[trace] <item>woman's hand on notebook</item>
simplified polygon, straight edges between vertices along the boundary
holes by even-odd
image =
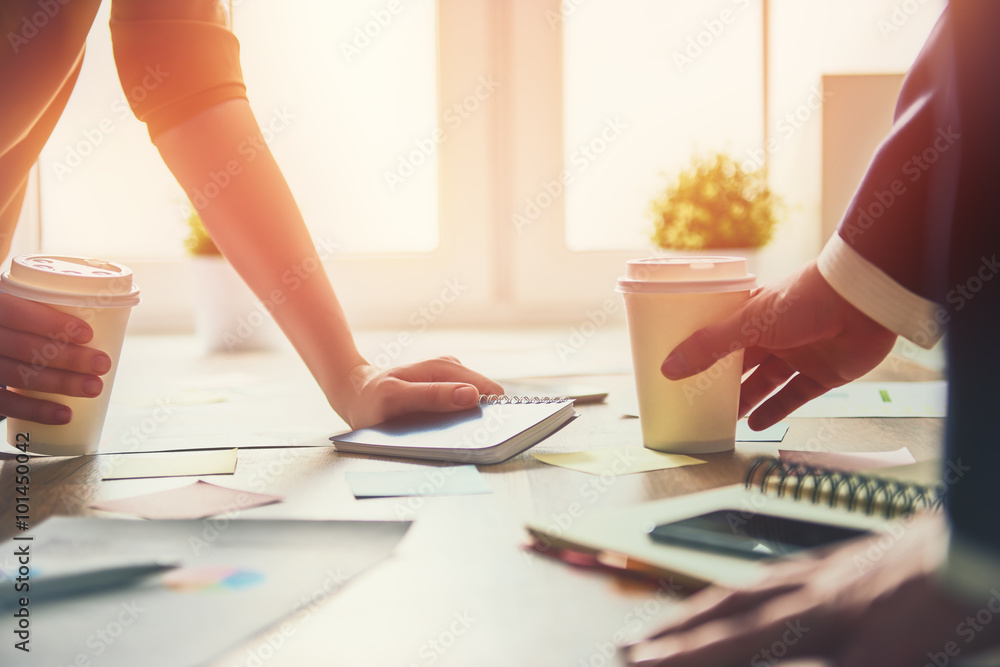
[[[930,656],[940,656],[948,663],[959,652],[965,654],[999,643],[1000,624],[984,625],[974,620],[988,600],[984,598],[977,608],[954,600],[941,586],[935,572],[943,561],[945,540],[943,516],[936,515],[916,520],[896,522],[897,531],[877,537],[860,538],[815,560],[776,565],[772,573],[759,583],[741,590],[708,589],[694,596],[676,615],[678,620],[628,648],[629,665],[671,667],[714,665],[769,665],[794,656],[821,656],[834,658],[838,665],[857,667],[899,667],[925,664]]]
[[[29,397],[10,391],[4,387],[32,390],[65,396],[92,397],[99,395],[104,387],[100,377],[111,369],[111,359],[105,352],[84,346],[94,336],[91,327],[81,319],[58,311],[46,305],[0,293],[0,386],[0,414],[43,424],[64,424],[70,421],[72,413],[70,408],[57,402]]]
[[[755,369],[742,383],[739,415],[750,413],[749,425],[757,430],[773,425],[813,398],[864,375],[885,358],[892,348],[897,336],[855,308],[836,292],[821,275],[814,261],[795,274],[779,282],[758,287],[738,312],[721,322],[699,330],[675,348],[663,363],[661,370],[666,377],[677,380],[702,372],[733,351],[744,349],[744,372]],[[772,397],[767,396],[787,381],[786,385]]]
[[[381,370],[366,364],[354,368],[350,375],[350,383],[354,390],[351,403],[341,414],[353,429],[374,425],[395,416],[417,412],[449,412],[470,408],[478,404],[480,394],[504,394],[502,385],[464,366],[455,357],[445,356],[412,364],[402,365],[386,370]]]

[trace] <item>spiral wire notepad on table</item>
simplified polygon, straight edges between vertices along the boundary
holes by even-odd
[[[681,584],[698,587],[712,582],[726,586],[743,586],[763,576],[765,566],[760,562],[696,548],[665,544],[650,539],[649,532],[655,526],[721,511],[729,514],[737,525],[753,517],[762,519],[766,538],[777,538],[780,522],[766,523],[770,516],[865,531],[885,531],[898,522],[898,515],[940,509],[944,495],[939,461],[926,461],[864,473],[850,473],[798,465],[787,465],[772,457],[760,457],[748,464],[742,483],[620,508],[586,513],[565,528],[544,517],[528,522],[526,528],[534,543],[557,550],[579,552],[600,562],[628,562],[630,568],[668,577]]]
[[[423,413],[400,416],[374,426],[331,437],[334,446],[339,452],[479,464],[499,463],[525,451],[564,426],[576,416],[572,400],[550,397],[482,395],[474,408],[450,413]]]
[[[774,457],[758,457],[748,466],[744,480],[745,486],[758,488],[765,493],[869,514],[880,514],[888,519],[898,515],[906,515],[924,509],[938,510],[944,502],[944,486],[939,483],[924,484],[907,479],[875,473],[846,472],[799,464],[787,464]],[[912,466],[902,466],[896,470],[918,470],[929,465],[925,463]]]
[[[524,396],[500,394],[491,394],[487,395],[480,395],[478,403],[481,405],[504,404],[538,404],[559,403],[571,400],[565,397],[533,396]]]

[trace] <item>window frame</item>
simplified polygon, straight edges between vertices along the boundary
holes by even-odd
[[[563,27],[577,3],[560,0],[436,0],[438,127],[446,127],[446,111],[469,94],[482,76],[493,76],[501,87],[438,147],[439,246],[432,252],[336,255],[324,264],[353,327],[409,327],[446,292],[459,295],[427,324],[457,326],[517,323],[546,324],[578,322],[596,307],[606,310],[626,260],[651,254],[648,247],[625,251],[573,251],[566,244],[565,201],[557,195],[530,225],[519,226],[514,219],[564,168]],[[120,257],[133,271],[146,303],[132,314],[131,331],[155,333],[189,332],[193,328],[191,273],[185,259],[155,260],[139,257]],[[37,219],[25,226],[40,229],[45,211],[36,211]]]
[[[469,116],[438,148],[439,244],[432,252],[336,255],[323,263],[353,326],[377,327],[405,325],[429,305],[436,306],[441,294],[458,295],[444,313],[431,312],[437,322],[471,321],[492,310],[496,301],[495,254],[484,259],[466,250],[484,242],[495,225],[488,212],[495,209],[494,110],[488,99],[481,112]],[[495,10],[490,2],[462,2],[458,0],[440,0],[436,6],[438,90],[437,125],[444,128],[446,111],[475,88],[480,77],[494,73],[494,54],[491,25]],[[147,333],[179,333],[193,330],[192,277],[188,259],[154,259],[138,256],[115,257],[131,268],[145,304],[133,310],[129,331]],[[27,202],[22,213],[14,253],[42,252],[40,230],[44,222],[44,210]],[[41,201],[41,189],[36,176],[25,200]]]

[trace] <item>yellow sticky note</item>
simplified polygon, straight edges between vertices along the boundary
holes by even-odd
[[[103,476],[103,480],[142,478],[231,474],[235,471],[237,456],[237,448],[225,450],[203,450],[195,451],[146,453],[111,455],[115,459]]]
[[[623,475],[704,463],[706,462],[686,455],[661,453],[639,446],[618,446],[609,448],[569,453],[544,454],[532,453],[533,457],[544,463],[596,475]]]

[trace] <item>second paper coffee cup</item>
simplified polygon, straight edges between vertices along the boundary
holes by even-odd
[[[101,394],[93,398],[73,397],[15,388],[11,390],[29,397],[52,401],[72,408],[72,421],[63,425],[45,425],[13,418],[7,418],[8,441],[11,445],[28,444],[28,453],[65,456],[97,453],[127,324],[132,307],[139,303],[139,290],[133,283],[131,270],[118,263],[95,259],[52,255],[23,255],[12,259],[11,269],[0,277],[0,290],[13,296],[45,304],[57,310],[76,316],[89,324],[95,334],[87,346],[106,352],[111,360],[111,369],[102,377],[104,385]],[[33,362],[21,365],[29,374],[44,371],[48,359],[54,357],[59,347],[68,344],[69,336],[64,332],[57,332],[35,354]]]
[[[734,313],[748,298],[756,283],[755,276],[747,273],[746,260],[738,257],[705,257],[640,259],[628,262],[625,275],[618,279],[618,289],[623,295],[630,339],[643,443],[647,448],[670,453],[699,454],[734,449],[743,358],[742,349],[719,359],[709,370],[681,381],[669,381],[660,371],[661,363],[676,346],[696,331]]]

